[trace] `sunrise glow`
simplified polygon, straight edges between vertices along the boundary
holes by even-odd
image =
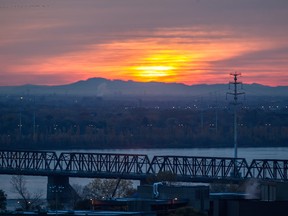
[[[212,2],[184,1],[180,0],[176,2],[172,1],[165,7],[153,7],[152,12],[149,4],[142,2],[143,6],[132,3],[125,7],[100,1],[90,1],[88,5],[72,1],[53,2],[52,6],[39,8],[19,7],[14,7],[12,3],[7,2],[0,13],[0,19],[5,21],[2,26],[0,39],[1,75],[0,85],[11,85],[34,84],[57,85],[66,84],[95,77],[101,77],[109,79],[133,80],[143,82],[155,81],[160,82],[176,82],[190,85],[197,84],[227,83],[230,72],[239,71],[244,75],[246,83],[259,83],[272,86],[287,85],[288,81],[287,75],[287,34],[283,22],[284,18],[288,13],[280,6],[270,11],[267,5],[267,11],[259,11],[258,15],[261,22],[253,19],[254,9],[258,12],[257,8],[246,7],[245,3],[238,2],[242,7],[232,15],[225,10],[226,3],[221,0],[216,5]],[[253,10],[244,17],[242,11]],[[265,18],[267,24],[271,30],[265,26]],[[225,15],[230,18],[222,19]],[[242,23],[243,18],[248,20]],[[208,9],[214,7],[215,11]],[[171,16],[172,10],[175,15]]]
[[[232,40],[218,40],[210,41],[209,43],[188,38],[177,38],[170,38],[165,45],[158,39],[145,38],[140,40],[123,40],[119,42],[106,43],[100,46],[95,44],[69,53],[44,58],[38,57],[29,60],[29,64],[24,67],[16,65],[9,65],[11,71],[23,74],[23,78],[29,71],[31,80],[34,75],[40,77],[45,77],[57,75],[57,79],[44,83],[49,85],[60,84],[58,79],[65,83],[70,83],[74,81],[86,79],[93,77],[101,77],[111,79],[134,80],[134,81],[145,82],[155,81],[160,82],[175,82],[188,84],[213,83],[224,83],[228,78],[229,73],[234,70],[241,71],[244,75],[246,70],[250,73],[246,77],[258,76],[258,71],[253,72],[253,67],[248,68],[237,66],[233,64],[223,64],[222,62],[245,55],[250,52],[257,52],[262,49],[269,49],[271,43],[264,41],[254,39],[250,42],[240,38]],[[261,70],[264,74],[266,69],[259,65],[256,70]],[[170,34],[168,28],[161,34]],[[191,28],[191,35],[196,33]],[[271,78],[267,84],[273,81]],[[207,35],[210,33],[207,29]],[[159,34],[158,30],[155,34]]]
[[[188,64],[189,60],[188,56],[181,55],[175,51],[169,50],[160,50],[158,54],[153,54],[145,58],[140,56],[139,66],[134,66],[126,68],[131,74],[135,80],[145,82],[149,81],[176,82],[178,76],[181,72],[181,67]]]
[[[165,77],[169,76],[173,74],[173,71],[174,67],[170,66],[138,66],[140,67],[135,67],[135,71],[136,70],[140,72],[134,75],[136,76],[146,78],[152,78]]]

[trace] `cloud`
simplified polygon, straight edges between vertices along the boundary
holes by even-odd
[[[3,61],[1,71],[11,78],[14,73],[23,74],[31,70],[31,82],[41,82],[34,79],[38,73],[41,78],[44,73],[59,75],[58,83],[68,82],[64,74],[75,73],[72,77],[77,80],[78,75],[79,79],[94,75],[93,68],[99,70],[98,74],[111,78],[121,78],[121,75],[126,74],[124,66],[129,66],[145,62],[144,58],[149,54],[165,50],[174,50],[178,52],[182,52],[190,58],[191,51],[199,61],[198,65],[193,64],[182,66],[183,74],[189,71],[204,71],[219,74],[228,67],[232,67],[237,63],[248,72],[251,65],[259,66],[261,62],[266,66],[265,71],[272,71],[276,63],[287,68],[283,59],[286,51],[281,54],[276,51],[271,51],[287,45],[286,39],[288,31],[288,2],[284,0],[277,1],[265,0],[243,0],[239,1],[223,0],[147,0],[143,1],[127,0],[41,0],[41,4],[48,7],[31,7],[38,1],[0,0],[0,18],[1,22],[0,39],[0,56]],[[269,53],[274,56],[273,62],[268,59]],[[122,69],[114,65],[124,63]],[[205,53],[206,59],[198,58]],[[51,79],[50,84],[56,79]],[[180,80],[185,82],[184,77]],[[9,83],[8,77],[5,82]]]
[[[25,72],[17,72],[11,73],[13,72],[5,73],[0,73],[1,78],[0,82],[0,86],[15,86],[26,84],[48,85],[54,85],[58,83],[59,83],[59,79],[64,83],[71,83],[71,80],[78,80],[79,74],[70,74],[70,76],[67,76],[67,74],[56,73],[54,74],[41,74],[33,72],[27,71]],[[18,77],[18,79],[15,79],[15,77]],[[19,79],[20,76],[21,79]]]
[[[242,55],[214,62],[215,67],[225,67],[232,68],[241,72],[245,74],[247,80],[252,80],[249,82],[256,82],[271,85],[271,83],[275,83],[276,85],[287,85],[287,76],[285,75],[287,72],[288,64],[287,60],[288,56],[288,47],[280,47],[256,51],[242,54]]]

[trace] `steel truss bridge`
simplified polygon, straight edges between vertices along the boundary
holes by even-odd
[[[226,182],[241,181],[254,178],[264,181],[288,182],[288,160],[256,159],[248,163],[245,158],[207,157],[181,156],[155,156],[150,159],[147,155],[135,154],[116,154],[64,152],[59,154],[49,151],[22,151],[0,150],[0,174],[63,177],[107,178],[130,179],[144,181],[148,179],[154,180],[156,176],[161,174],[176,181],[189,182]]]

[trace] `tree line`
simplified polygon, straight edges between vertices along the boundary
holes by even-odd
[[[112,101],[104,103],[98,99],[91,102],[89,100],[67,103],[60,100],[37,104],[27,101],[2,103],[0,109],[0,138],[1,148],[19,148],[56,149],[79,148],[176,148],[208,147],[231,147],[233,140],[233,111],[231,107],[223,107],[219,108],[211,106],[202,108],[189,106],[185,107],[170,107],[166,108],[137,106],[129,101]],[[288,109],[270,110],[265,110],[258,108],[250,109],[240,106],[237,112],[239,147],[285,146],[288,140]]]

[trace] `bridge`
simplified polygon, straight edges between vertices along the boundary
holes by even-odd
[[[179,156],[155,156],[150,159],[147,155],[137,154],[116,154],[94,153],[63,152],[58,154],[52,151],[24,151],[0,150],[0,174],[17,175],[48,176],[47,193],[47,200],[55,200],[59,195],[64,200],[69,200],[71,195],[74,191],[69,182],[69,177],[100,178],[125,179],[140,180],[141,183],[145,183],[165,180],[165,178],[172,181],[185,182],[224,183],[235,183],[251,179],[257,179],[263,182],[288,182],[288,160],[255,159],[249,163],[243,158],[211,157]],[[58,194],[59,191],[66,192]],[[54,191],[58,191],[56,195]]]
[[[288,160],[254,159],[249,163],[243,158],[211,157],[177,156],[155,156],[150,159],[147,155],[135,154],[116,154],[94,153],[85,153],[65,152],[58,154],[52,151],[24,151],[0,150],[0,174],[21,175],[64,177],[106,178],[116,178],[137,180],[144,181],[150,178],[154,178],[160,173],[166,173],[174,177],[176,181],[189,182],[204,182],[208,183],[213,182],[242,181],[251,178],[255,178],[264,181],[275,181],[288,182]]]

